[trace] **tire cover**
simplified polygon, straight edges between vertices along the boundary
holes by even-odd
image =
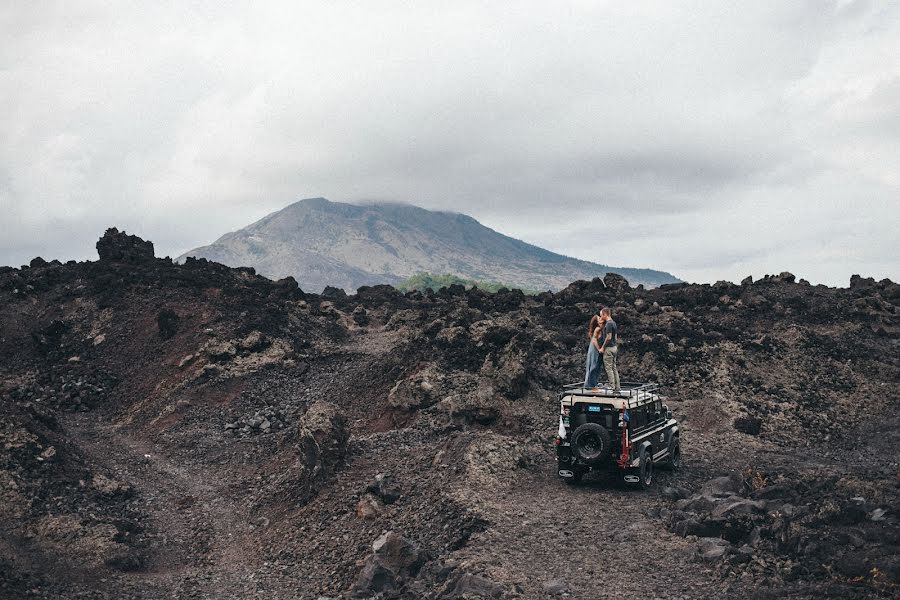
[[[584,423],[573,432],[570,442],[571,450],[574,455],[583,461],[588,462],[599,462],[608,458],[611,452],[611,440],[610,435],[606,428],[596,423]]]

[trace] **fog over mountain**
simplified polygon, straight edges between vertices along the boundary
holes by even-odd
[[[212,244],[185,253],[179,260],[189,256],[207,258],[233,267],[250,266],[262,274],[275,279],[293,276],[304,290],[318,292],[328,285],[344,288],[351,293],[363,285],[398,282],[411,275],[423,272],[442,274],[449,273],[480,281],[497,281],[536,290],[560,289],[574,280],[601,277],[608,272],[620,273],[635,285],[644,284],[651,287],[680,281],[670,274],[649,269],[616,268],[563,256],[509,237],[484,226],[471,217],[458,213],[431,211],[410,205],[383,203],[362,206],[332,202],[321,197],[297,202],[237,231],[226,234]]]

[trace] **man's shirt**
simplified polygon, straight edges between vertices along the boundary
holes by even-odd
[[[603,330],[603,340],[605,340],[607,335],[613,335],[607,343],[606,341],[606,347],[616,347],[617,343],[617,325],[614,320],[610,319],[605,322]],[[601,341],[601,346],[603,345]]]

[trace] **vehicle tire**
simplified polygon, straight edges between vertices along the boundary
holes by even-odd
[[[676,471],[680,469],[681,465],[681,460],[680,443],[678,437],[675,437],[672,442],[670,453],[665,462],[664,465],[668,470]]]
[[[652,451],[648,452],[642,452],[638,474],[639,478],[638,487],[644,491],[652,486],[654,466],[652,455]]]
[[[611,452],[610,434],[604,427],[596,423],[584,423],[573,432],[570,443],[572,453],[586,463],[598,463],[609,457]]]

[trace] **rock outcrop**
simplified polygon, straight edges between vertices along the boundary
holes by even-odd
[[[301,419],[298,429],[299,437],[297,449],[301,471],[300,486],[297,492],[299,500],[304,501],[342,465],[345,459],[349,434],[346,418],[336,405],[322,401],[313,404]]]
[[[353,587],[354,593],[360,597],[370,597],[375,594],[397,594],[404,588],[407,581],[416,576],[428,557],[416,543],[390,530],[373,542],[371,554],[366,561]]]
[[[152,260],[155,256],[153,243],[142,239],[134,235],[129,235],[124,232],[119,232],[117,228],[109,228],[96,244],[96,248],[101,261],[138,262]]]

